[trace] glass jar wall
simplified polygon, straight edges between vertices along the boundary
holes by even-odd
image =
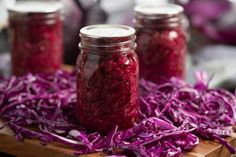
[[[150,81],[157,83],[161,83],[170,78],[171,77],[177,77],[183,79],[185,75],[185,61],[186,41],[186,37],[181,25],[182,21],[182,15],[183,7],[173,4],[166,4],[164,5],[143,5],[135,7],[135,22],[137,34],[137,53],[139,57],[140,65],[140,76]]]
[[[60,67],[63,61],[63,57],[62,36],[63,35],[62,28],[62,17],[61,13],[62,5],[60,2],[54,1],[18,1],[16,5],[8,9],[9,13],[10,39],[11,49],[12,69],[12,73],[19,76],[25,74],[29,72],[36,73],[51,73]]]
[[[138,111],[138,106],[137,102],[138,94],[138,77],[139,65],[137,56],[134,50],[135,48],[135,29],[121,25],[93,25],[85,27],[80,31],[81,41],[80,45],[81,53],[78,57],[77,62],[77,111],[80,124],[92,130],[97,130],[106,133],[118,125],[120,129],[125,129],[131,127],[137,119]]]

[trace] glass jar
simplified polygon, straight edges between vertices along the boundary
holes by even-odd
[[[137,118],[138,112],[138,106],[137,102],[138,94],[138,79],[139,65],[137,56],[134,50],[136,46],[135,41],[135,30],[127,26],[119,25],[91,25],[81,29],[80,33],[81,41],[79,45],[81,52],[77,60],[77,111],[80,125],[92,130],[96,130],[105,133],[107,133],[117,125],[121,129],[125,129],[131,127]]]
[[[171,77],[177,77],[183,79],[185,75],[185,62],[186,40],[185,33],[181,24],[182,22],[182,17],[183,7],[173,4],[166,4],[164,5],[141,5],[135,7],[135,23],[137,39],[137,53],[139,57],[140,65],[140,76],[150,81],[157,83],[161,83],[170,78]]]
[[[12,71],[13,75],[21,75],[25,74],[29,72],[36,73],[52,73],[62,65],[63,61],[63,47],[62,42],[63,38],[62,25],[62,17],[61,10],[63,6],[60,2],[54,1],[19,1],[12,8],[8,8],[9,14],[10,39],[11,49]]]

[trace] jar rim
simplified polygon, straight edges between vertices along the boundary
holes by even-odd
[[[28,0],[30,1],[23,0],[25,1],[19,1],[13,6],[7,8],[8,11],[17,14],[24,14],[22,15],[29,14],[44,14],[53,13],[61,10],[62,8],[63,10],[63,6],[62,2],[57,1],[53,0],[49,1],[36,1]]]

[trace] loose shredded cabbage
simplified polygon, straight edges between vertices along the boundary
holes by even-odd
[[[197,82],[193,85],[187,84],[186,82],[173,78],[163,84],[159,85],[140,79],[141,94],[139,103],[140,105],[140,121],[134,126],[126,130],[120,130],[116,126],[108,135],[103,135],[97,132],[88,132],[85,128],[81,128],[77,123],[75,108],[76,103],[75,74],[62,71],[58,71],[54,74],[39,74],[35,75],[29,74],[18,78],[14,77],[0,81],[0,116],[7,121],[0,129],[8,125],[14,130],[17,140],[21,141],[25,138],[32,138],[40,140],[44,144],[54,141],[68,145],[74,148],[76,154],[83,154],[104,151],[109,152],[107,157],[123,157],[131,153],[139,157],[177,157],[183,152],[191,149],[199,143],[198,136],[204,138],[218,141],[227,147],[231,153],[235,153],[235,149],[226,142],[223,137],[230,136],[232,131],[227,127],[235,125],[236,115],[236,96],[223,89],[209,89],[207,85],[209,82],[205,73],[196,73]],[[32,130],[27,127],[32,125],[39,129],[37,131]],[[125,151],[119,153],[112,151],[115,149],[121,149]]]

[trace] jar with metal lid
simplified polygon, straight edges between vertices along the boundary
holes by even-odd
[[[13,75],[21,75],[25,74],[29,72],[36,73],[51,73],[60,67],[63,62],[63,47],[62,42],[63,38],[62,23],[62,14],[61,10],[63,7],[62,3],[55,1],[19,1],[13,6],[8,9],[9,15],[10,39],[11,49],[12,71]]]
[[[182,26],[182,17],[183,7],[173,4],[165,4],[163,5],[141,5],[135,7],[135,23],[137,39],[137,53],[139,58],[140,64],[140,76],[150,81],[157,83],[161,83],[172,77],[176,77],[184,79],[185,73],[185,64],[186,38],[185,33]]]
[[[137,102],[138,94],[138,80],[139,64],[137,56],[134,50],[136,46],[135,41],[135,30],[131,27],[120,25],[91,25],[81,29],[80,32],[81,41],[79,45],[81,52],[77,60],[77,113],[80,125],[92,130],[96,130],[101,132],[106,133],[112,129],[117,125],[121,129],[126,129],[132,126],[135,121],[136,121],[138,113],[138,106]]]

